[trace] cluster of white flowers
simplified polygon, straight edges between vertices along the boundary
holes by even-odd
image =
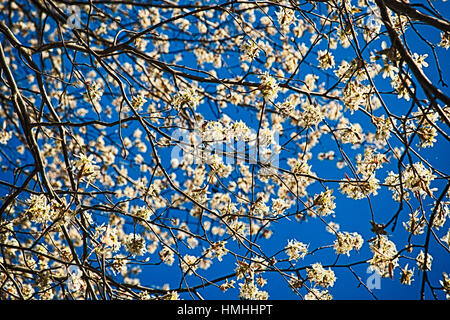
[[[249,127],[241,120],[238,121],[234,122],[233,122],[231,126],[232,137],[233,135],[237,141],[248,141],[251,137],[251,131]]]
[[[359,144],[363,141],[364,137],[361,125],[357,123],[346,123],[346,121],[343,121],[338,123],[337,130],[338,128],[337,135],[338,137],[341,142],[344,143]]]
[[[273,199],[272,204],[272,214],[275,216],[282,215],[285,211],[287,209],[291,207],[291,203],[284,199],[278,198],[277,199]]]
[[[268,100],[274,100],[278,95],[279,87],[277,82],[274,77],[270,76],[268,72],[266,72],[261,75],[260,76],[260,84],[259,88],[264,98]]]
[[[337,254],[345,254],[349,256],[349,251],[354,250],[358,251],[362,246],[364,241],[361,235],[355,232],[351,233],[347,232],[338,232],[337,237],[337,238],[334,242],[334,248]]]
[[[137,49],[141,51],[145,51],[148,44],[148,41],[142,38],[143,37],[139,37],[134,40],[134,44]]]
[[[268,127],[265,127],[260,130],[258,139],[259,145],[263,147],[271,145],[274,141],[274,130]]]
[[[406,190],[402,190],[400,187],[400,182],[399,175],[391,171],[390,171],[384,182],[388,187],[389,190],[392,191],[392,198],[396,201],[400,202],[403,198],[403,200],[408,200],[409,198],[409,192]]]
[[[417,134],[420,139],[419,147],[421,148],[432,147],[436,141],[437,131],[436,127],[436,123],[439,119],[439,115],[435,112],[429,113],[427,114],[422,111],[412,113],[416,118],[416,120],[419,126],[417,130]]]
[[[147,100],[145,99],[143,95],[137,95],[132,98],[131,104],[133,108],[139,111],[141,110]]]
[[[345,60],[342,60],[339,66],[334,72],[338,78],[343,79],[341,80],[346,81],[350,79],[354,71],[354,64],[349,62]]]
[[[282,28],[287,30],[288,31],[290,26],[296,21],[295,12],[295,11],[289,8],[284,7],[280,7],[280,10],[276,13],[277,17],[279,23]]]
[[[299,159],[294,161],[293,162],[292,160],[290,164],[292,173],[299,176],[304,175],[312,175],[311,169],[311,165],[310,165],[303,159]]]
[[[431,267],[433,258],[430,254],[429,251],[426,255],[426,260],[425,257],[425,253],[422,249],[417,256],[416,259],[417,265],[420,270],[429,271],[431,270]]]
[[[343,194],[347,195],[347,197],[357,200],[358,199],[362,199],[370,195],[376,195],[378,194],[377,190],[380,188],[379,181],[373,174],[371,176],[360,181],[355,181],[351,182],[345,179],[340,184],[340,189]]]
[[[233,169],[233,167],[229,164],[225,165],[223,162],[222,157],[215,153],[208,157],[207,156],[206,164],[207,162],[210,166],[213,172],[217,174],[220,177],[224,178],[228,177],[231,173]]]
[[[103,94],[103,90],[101,85],[97,82],[93,81],[88,81],[86,85],[87,90],[84,96],[85,101],[94,103],[98,102],[101,98]]]
[[[382,75],[383,79],[389,77],[392,79],[396,76],[399,70],[397,67],[387,61],[386,60],[383,66],[380,70],[380,74],[382,71]]]
[[[252,216],[261,217],[261,218],[264,217],[268,216],[270,212],[270,209],[262,199],[260,201],[256,201],[252,207],[251,208],[249,212]]]
[[[220,121],[207,121],[203,123],[199,130],[199,136],[203,142],[228,142],[234,139],[245,142],[255,138],[255,134],[251,132],[250,128],[241,120],[235,122],[231,121],[225,124]],[[262,134],[268,134],[266,131],[262,130]],[[269,140],[269,136],[266,140]]]
[[[364,107],[368,104],[370,95],[370,86],[367,86],[355,81],[350,81],[346,86],[343,91],[343,101],[346,107],[352,112],[357,111],[360,106]]]
[[[227,127],[219,121],[206,121],[201,127],[201,133],[200,131],[202,141],[207,142],[220,142],[228,140],[229,136],[227,135],[229,131]]]
[[[315,103],[311,104],[311,103],[306,102],[301,104],[301,106],[303,110],[301,114],[300,115],[300,125],[305,128],[317,125],[324,119],[324,115],[322,111],[320,106]]]
[[[227,278],[226,281],[222,284],[219,286],[220,290],[224,291],[224,292],[231,288],[235,288],[235,280],[230,280],[230,282]]]
[[[166,264],[170,266],[172,265],[175,260],[174,258],[174,254],[173,250],[166,246],[165,245],[159,253],[160,259]]]
[[[173,107],[178,110],[181,110],[186,105],[190,107],[195,111],[200,102],[200,99],[195,89],[191,87],[183,90],[181,90],[174,95],[172,102]]]
[[[403,191],[403,199],[409,199],[409,194],[408,190],[423,196],[432,195],[434,189],[430,189],[430,183],[434,180],[435,176],[433,174],[431,169],[426,169],[422,162],[417,162],[412,165],[408,164],[405,170],[402,175],[403,190],[400,189],[400,180],[399,175],[393,172],[389,172],[384,182],[393,193],[393,199],[397,201],[401,201],[401,192]]]
[[[431,169],[427,169],[422,162],[418,162],[411,165],[408,164],[404,172],[403,176],[404,186],[409,189],[413,192],[417,192],[422,195],[427,194],[432,194],[433,189],[430,189],[430,183],[434,180],[435,176]]]
[[[26,213],[29,217],[31,221],[38,223],[42,223],[44,224],[50,221],[54,218],[55,212],[52,210],[51,205],[44,194],[37,195],[31,195],[27,202],[28,206]]]
[[[423,233],[426,226],[426,220],[422,218],[418,219],[418,211],[416,211],[409,214],[409,220],[405,222],[403,222],[403,225],[407,231],[414,235],[419,235]]]
[[[244,300],[267,300],[268,298],[268,294],[266,291],[260,290],[253,280],[245,280],[245,282],[239,284],[240,288],[239,298],[243,299]]]
[[[379,31],[380,31],[382,25],[379,10],[378,8],[374,9],[371,9],[366,21],[364,24],[364,39],[368,42],[379,35]]]
[[[315,283],[315,284],[324,288],[332,287],[336,281],[336,277],[334,271],[330,269],[332,268],[325,269],[322,265],[321,263],[316,263],[312,265],[311,264],[311,268],[307,268],[308,280]]]
[[[287,99],[287,100],[281,103],[277,103],[276,106],[278,110],[287,115],[291,115],[295,109],[296,105],[292,98],[291,99]]]
[[[4,130],[0,130],[0,144],[2,144],[6,145],[8,142],[12,137],[12,132],[7,131],[3,129]]]
[[[335,65],[334,56],[327,50],[319,50],[318,53],[318,57],[317,59],[319,63],[319,68],[326,69],[333,68]]]
[[[200,260],[196,257],[192,255],[186,254],[180,260],[181,270],[182,268],[183,273],[186,273],[190,275],[194,273],[197,269],[199,265]]]
[[[146,221],[150,219],[150,218],[153,214],[153,212],[150,207],[146,206],[133,206],[131,209],[131,215],[144,220]]]
[[[260,49],[259,48],[257,44],[252,40],[248,41],[246,41],[241,44],[240,49],[243,53],[243,56],[242,56],[245,61],[247,61],[251,62],[254,58],[258,57]]]
[[[208,195],[210,192],[208,191],[208,187],[205,188],[193,190],[190,191],[190,195],[198,204],[203,205],[209,200]],[[195,205],[194,207],[196,207]]]
[[[138,10],[138,14],[137,16],[141,25],[143,28],[147,28],[155,24],[160,22],[160,14],[158,9],[157,8],[149,7],[150,8],[142,9]]]
[[[303,90],[308,91],[312,91],[316,89],[317,87],[317,80],[320,78],[316,75],[312,74],[307,74],[304,79],[304,84],[302,87]]]
[[[335,201],[334,203],[335,198],[332,194],[333,190],[329,189],[325,191],[320,193],[319,195],[315,197],[313,202],[314,208],[317,212],[319,215],[324,216],[334,213],[334,210],[336,207]]]
[[[216,210],[220,212],[223,215],[236,213],[237,210],[235,202],[234,204],[229,194],[227,193],[222,193],[216,192],[218,193],[213,194],[213,196],[209,204],[210,204],[211,208]]]
[[[425,54],[421,55],[417,53],[414,53],[412,58],[416,65],[421,69],[424,67],[428,67],[428,63],[424,60],[428,57],[428,54]]]
[[[338,223],[331,221],[329,221],[326,227],[326,231],[332,234],[336,234],[340,229],[340,225]]]
[[[371,268],[375,270],[383,277],[392,276],[394,270],[398,265],[398,252],[395,244],[384,235],[378,235],[373,242],[371,242],[370,246],[373,256],[369,261]]]
[[[244,237],[248,232],[248,226],[245,222],[238,220],[231,220],[227,229],[227,233],[233,236],[233,239],[239,239],[240,237]]]
[[[401,269],[401,271],[400,282],[405,285],[410,285],[413,280],[412,278],[414,274],[414,269],[408,269],[408,265],[407,263],[403,269]]]
[[[364,159],[361,154],[356,155],[357,169],[357,173],[362,175],[364,179],[373,175],[374,175],[376,170],[382,167],[384,163],[388,162],[387,157],[383,154],[376,153],[373,148],[366,148],[364,154]]]
[[[288,243],[284,249],[289,258],[289,260],[299,260],[300,258],[304,258],[308,252],[308,246],[305,244],[296,240],[289,240]]]
[[[103,225],[96,228],[95,238],[100,237],[99,245],[95,249],[96,253],[103,254],[107,252],[116,252],[120,249],[121,245],[118,228],[114,227],[106,226]]]
[[[237,279],[249,278],[253,278],[254,276],[254,269],[252,265],[248,263],[240,261],[238,261],[238,262],[236,265],[235,271]]]
[[[222,65],[222,59],[220,55],[218,55],[214,54],[214,52],[201,47],[196,47],[193,51],[196,57],[197,57],[197,61],[199,65],[202,65],[206,63],[211,63],[213,64],[215,68],[220,68]]]
[[[450,227],[447,232],[440,240],[444,241],[446,243],[447,247],[449,247],[450,249]]]
[[[284,173],[282,177],[283,183],[278,191],[278,197],[283,198],[289,198],[288,194],[293,190],[297,190],[299,196],[306,196],[307,194],[306,188],[314,182],[314,178],[315,174],[311,170],[311,165],[308,164],[306,160],[303,159],[301,155],[299,155],[299,158],[289,158],[287,162],[291,169],[291,173]]]
[[[178,293],[175,291],[171,291],[169,292],[161,298],[164,300],[180,300]]]
[[[444,292],[446,293],[446,296],[447,300],[450,300],[450,278],[448,274],[444,272],[443,273],[443,280],[440,280],[440,283]]]
[[[79,177],[82,178],[86,179],[86,180],[89,185],[96,176],[98,172],[99,166],[97,166],[95,161],[93,159],[94,155],[91,154],[88,158],[85,154],[80,154],[74,156],[78,158],[78,159],[74,161],[73,165],[78,172]]]
[[[441,40],[439,44],[439,46],[445,49],[448,49],[450,46],[450,32],[441,32],[440,37],[441,35]]]
[[[204,255],[205,257],[210,258],[216,258],[219,260],[217,261],[222,261],[224,255],[228,254],[228,250],[226,247],[227,241],[217,241],[219,242],[212,243],[210,247],[209,248],[205,250]]]
[[[332,300],[332,296],[329,292],[328,290],[320,290],[317,288],[311,288],[304,298],[306,300]]]
[[[294,292],[298,292],[297,288],[298,289],[299,289],[303,287],[304,281],[303,279],[299,279],[297,275],[295,274],[291,274],[289,277],[289,285],[293,290]]]
[[[144,255],[147,251],[145,238],[144,238],[139,234],[130,234],[125,237],[124,245],[128,252],[133,256],[140,256]]]
[[[379,141],[383,141],[390,138],[391,133],[390,131],[393,129],[393,124],[396,125],[396,123],[395,119],[387,118],[385,119],[384,115],[379,116],[381,117],[374,117],[372,118],[373,122],[376,127],[375,138]]]
[[[317,156],[318,160],[334,160],[335,156],[335,152],[332,150],[331,150],[327,152],[319,152]]]
[[[408,101],[410,100],[410,95],[411,87],[410,89],[411,82],[405,77],[398,74],[396,74],[391,81],[391,85],[396,91],[397,95],[399,99],[402,98]]]

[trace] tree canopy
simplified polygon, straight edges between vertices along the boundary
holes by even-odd
[[[384,286],[424,299],[450,299],[449,256],[450,249],[449,208],[449,145],[450,103],[448,50],[450,43],[449,5],[444,1],[398,0],[281,0],[277,1],[91,0],[13,0],[0,2],[0,166],[0,298],[5,299],[254,299],[280,298],[321,299],[360,297],[381,298]]]

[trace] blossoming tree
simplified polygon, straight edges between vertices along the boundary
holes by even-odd
[[[195,299],[211,298],[248,299],[286,298],[321,299],[382,296],[383,288],[372,286],[369,275],[422,299],[450,297],[449,259],[450,233],[448,223],[449,187],[448,162],[450,104],[448,52],[450,45],[450,24],[444,1],[394,0],[245,1],[33,0],[0,1],[0,116],[3,122],[0,131],[0,298],[5,299]]]

